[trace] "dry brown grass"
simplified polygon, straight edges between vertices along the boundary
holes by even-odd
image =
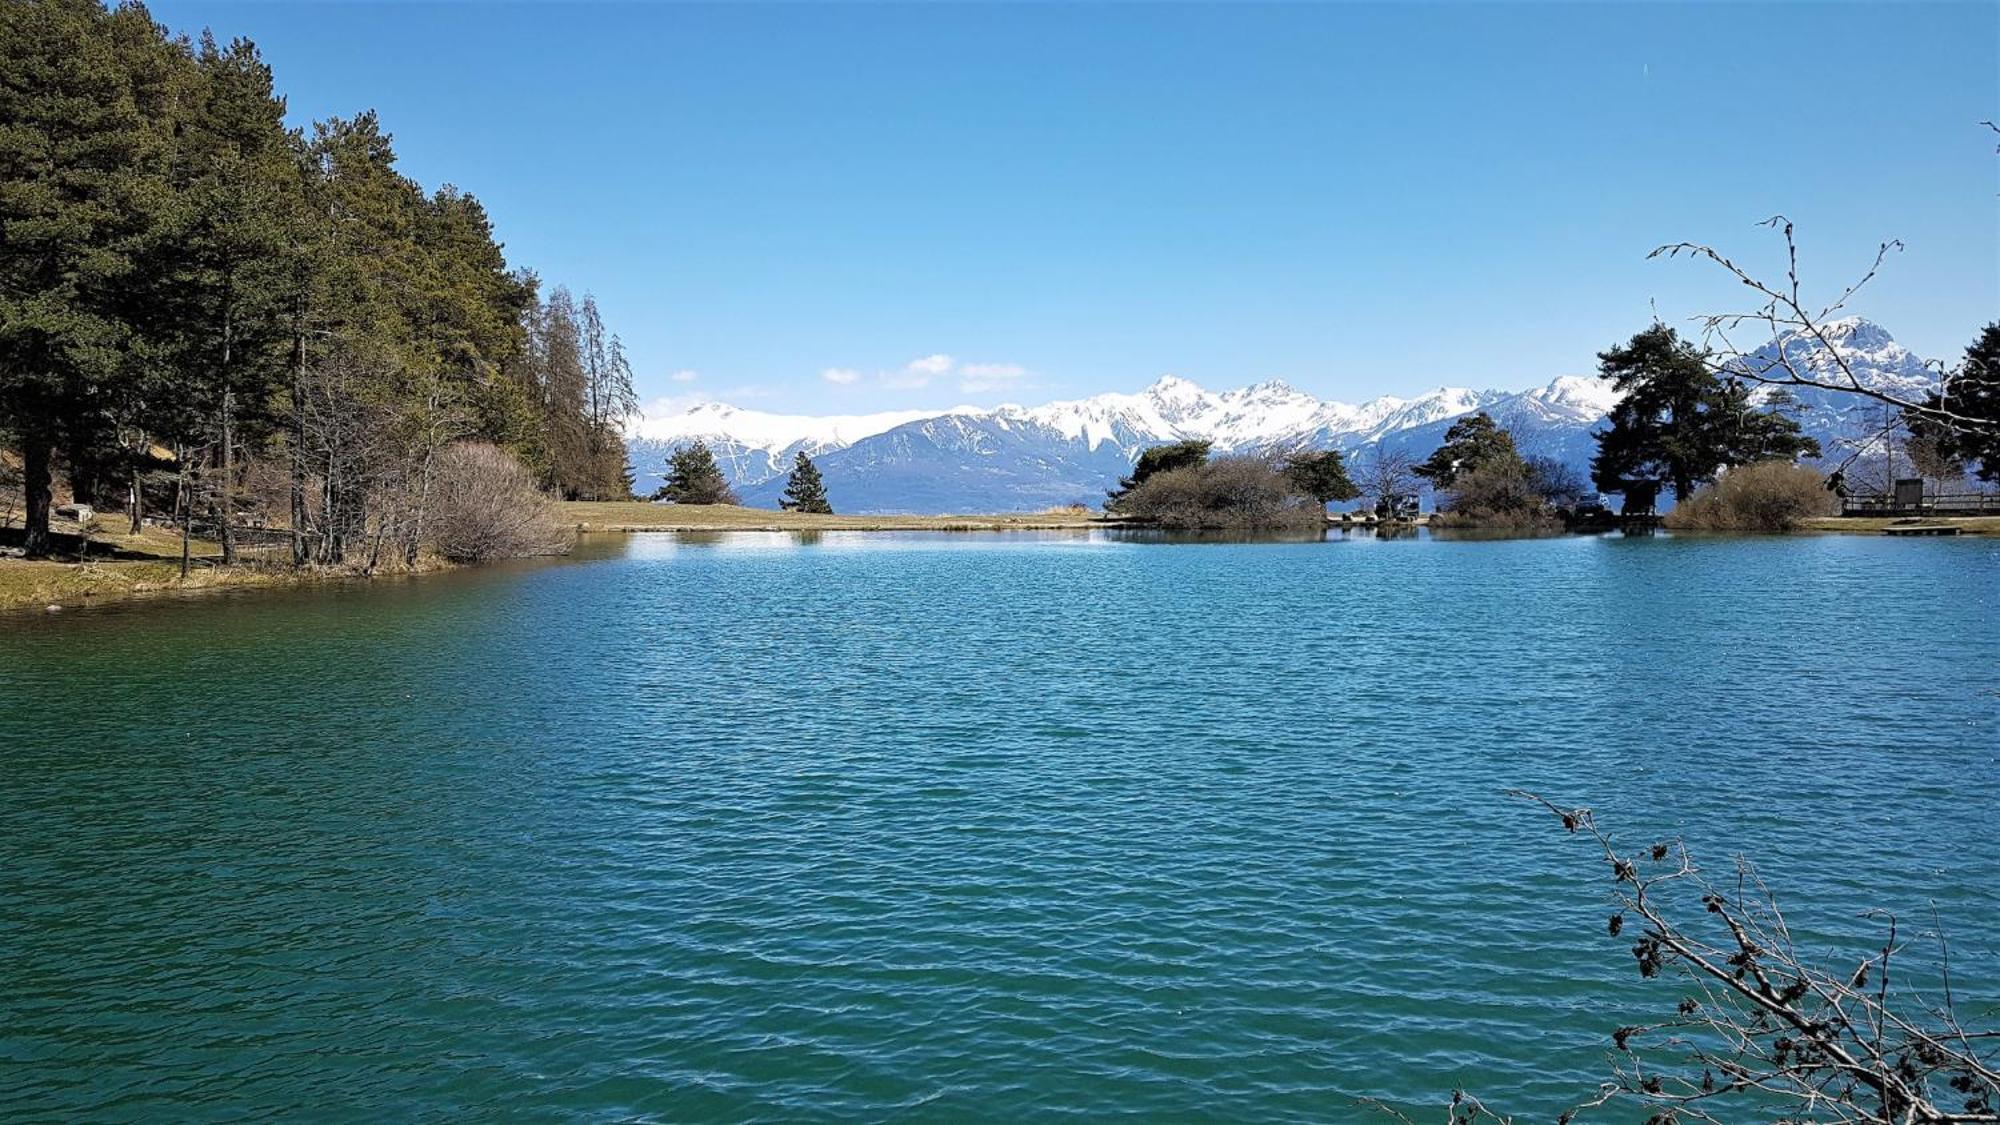
[[[36,560],[0,559],[0,610],[68,606],[170,592],[281,584],[295,581],[288,572],[246,568],[196,567],[185,581],[180,578],[178,561],[123,560],[74,563]]]
[[[1838,501],[1825,487],[1819,471],[1782,462],[1766,462],[1733,469],[1676,506],[1662,521],[1667,527],[1678,530],[1779,532],[1795,530],[1807,520],[1837,511]]]

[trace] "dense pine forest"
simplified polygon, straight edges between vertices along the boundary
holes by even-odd
[[[588,295],[581,298],[508,261],[478,198],[448,183],[430,191],[398,171],[390,132],[371,110],[291,129],[273,73],[251,41],[175,36],[137,3],[108,8],[96,0],[0,1],[0,424],[0,456],[24,498],[27,554],[52,552],[49,518],[58,480],[79,503],[126,511],[135,533],[147,515],[219,542],[226,562],[246,539],[289,544],[293,563],[367,565],[414,560],[439,519],[438,497],[465,494],[467,485],[439,475],[497,467],[564,498],[623,498],[630,492],[618,422],[634,405],[631,371],[620,342]],[[468,442],[495,446],[501,458],[445,455]]]

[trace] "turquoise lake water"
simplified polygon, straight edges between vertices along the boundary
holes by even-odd
[[[1752,855],[1813,947],[1859,958],[1880,941],[1867,905],[1946,921],[1962,1007],[2000,999],[2000,541],[1863,538],[1157,543],[1079,534],[826,534],[605,538],[569,561],[394,583],[0,617],[0,1119],[1018,1120],[1050,1116],[1347,1122],[1368,1095],[1431,1114],[1459,1086],[1543,1120],[1596,1088],[1614,1027],[1669,1011],[1679,991],[1637,978],[1626,945],[1603,932],[1609,886],[1583,843],[1500,790],[1518,785],[1587,806],[1634,845],[1677,833],[1716,870]]]

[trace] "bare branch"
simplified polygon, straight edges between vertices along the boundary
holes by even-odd
[[[1767,283],[1710,245],[1685,241],[1658,246],[1647,259],[1688,257],[1710,262],[1754,294],[1752,307],[1733,311],[1699,314],[1689,319],[1700,327],[1701,343],[1710,350],[1709,365],[1717,374],[1774,386],[1808,388],[1861,396],[1893,407],[1901,416],[1931,419],[1958,429],[1983,432],[1995,428],[1994,420],[1965,414],[1951,408],[1953,384],[1961,379],[1987,377],[1982,373],[1936,368],[1939,397],[1909,397],[1906,392],[1866,384],[1837,345],[1830,323],[1860,291],[1878,276],[1890,255],[1905,249],[1899,240],[1882,241],[1869,267],[1831,302],[1815,309],[1803,297],[1794,224],[1781,214],[1757,224],[1778,232],[1784,241],[1787,265],[1784,283]],[[1746,324],[1759,326],[1767,339],[1777,342],[1771,355],[1737,346],[1731,333]],[[1795,360],[1786,339],[1808,341],[1825,364],[1803,364]]]
[[[1628,914],[1638,920],[1632,953],[1643,977],[1676,980],[1685,989],[1670,1019],[1615,1029],[1613,1079],[1579,1110],[1618,1100],[1637,1102],[1658,1122],[1769,1118],[1906,1125],[2000,1122],[2000,1073],[1985,1045],[1995,1033],[1964,1031],[1953,1008],[1943,930],[1938,929],[1937,977],[1944,983],[1941,1003],[1929,1005],[1910,983],[1924,976],[1890,971],[1909,951],[1894,915],[1870,911],[1886,925],[1883,944],[1846,971],[1826,970],[1800,958],[1775,897],[1750,864],[1741,860],[1726,891],[1708,882],[1681,841],[1662,842],[1629,854],[1621,850],[1586,808],[1565,807],[1532,792],[1508,790],[1557,816],[1568,833],[1589,835],[1610,868],[1617,911],[1607,928],[1615,938],[1625,931]],[[1680,916],[1692,895],[1701,907],[1690,919]],[[1473,1101],[1487,1121],[1505,1119]],[[1454,1113],[1453,1121],[1483,1120]]]

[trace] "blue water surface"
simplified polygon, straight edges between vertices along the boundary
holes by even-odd
[[[1060,533],[642,536],[594,541],[574,560],[421,580],[0,617],[0,1116],[10,1120],[386,1119],[1011,1121],[1052,1116],[1344,1122],[1368,1096],[1433,1116],[1455,1087],[1543,1119],[1595,1090],[1617,1025],[1663,1016],[1679,995],[1670,981],[1640,981],[1624,942],[1604,933],[1611,886],[1586,843],[1504,789],[1522,787],[1585,806],[1635,846],[1679,834],[1713,872],[1753,856],[1809,946],[1846,962],[1881,942],[1871,905],[1948,927],[1962,1006],[2000,1002],[2000,542],[1860,537],[1152,543]]]

